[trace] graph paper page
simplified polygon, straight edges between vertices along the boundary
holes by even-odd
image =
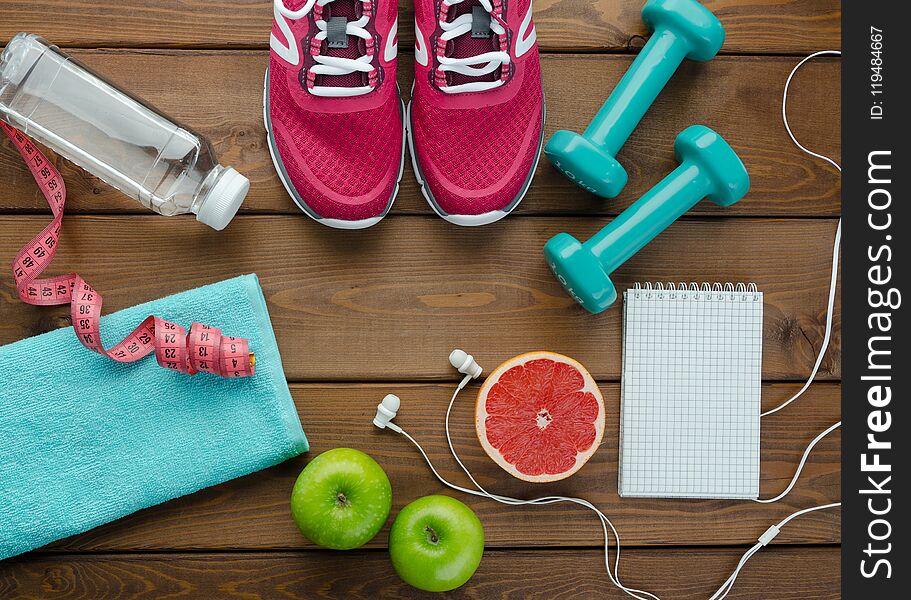
[[[624,294],[624,339],[621,406],[620,495],[632,497],[725,498],[758,498],[759,489],[759,448],[763,294],[755,291],[712,291],[631,289]]]

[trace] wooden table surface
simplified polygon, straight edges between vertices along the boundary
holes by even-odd
[[[267,0],[5,0],[0,6],[0,45],[21,29],[40,34],[211,139],[222,162],[249,176],[253,186],[240,216],[220,234],[187,217],[160,218],[59,158],[69,193],[61,250],[50,272],[77,271],[104,295],[107,312],[243,273],[256,272],[262,283],[295,401],[312,446],[310,453],[273,468],[165,504],[0,564],[0,598],[422,598],[396,577],[385,551],[387,528],[362,550],[342,553],[319,550],[300,536],[289,515],[289,490],[309,457],[342,444],[369,451],[387,471],[394,487],[394,511],[421,495],[444,492],[408,443],[369,424],[377,401],[389,391],[404,398],[399,422],[421,440],[447,478],[464,480],[446,451],[441,419],[455,380],[446,358],[454,346],[470,350],[487,369],[520,352],[543,348],[568,354],[584,363],[600,381],[608,407],[605,444],[575,477],[543,488],[508,478],[482,452],[473,433],[471,391],[461,398],[454,415],[455,443],[482,484],[508,495],[581,494],[610,515],[623,538],[622,580],[670,599],[705,599],[727,578],[742,553],[771,524],[798,509],[840,499],[839,432],[830,435],[814,450],[794,491],[777,505],[708,500],[619,499],[616,491],[621,333],[620,306],[593,317],[571,302],[544,266],[540,248],[551,235],[566,230],[584,239],[674,168],[672,138],[690,123],[704,123],[721,132],[743,158],[753,178],[749,196],[726,210],[704,201],[615,273],[619,289],[638,281],[754,281],[765,294],[762,406],[773,407],[798,389],[812,367],[823,336],[831,247],[839,212],[839,177],[835,170],[802,154],[789,141],[778,116],[785,77],[802,55],[841,44],[838,0],[713,0],[704,3],[722,19],[728,34],[722,55],[706,64],[683,65],[620,153],[631,182],[617,200],[604,202],[572,186],[543,159],[528,196],[512,217],[479,229],[458,228],[434,216],[419,193],[409,164],[392,214],[371,230],[333,231],[306,219],[289,200],[273,170],[260,114],[272,10]],[[513,509],[480,499],[459,497],[479,513],[487,538],[486,557],[470,582],[450,596],[472,598],[621,598],[605,575],[600,527],[588,511],[562,506]],[[535,13],[548,104],[547,135],[560,128],[582,130],[621,76],[644,37],[639,0],[536,0]],[[839,598],[839,511],[822,511],[797,519],[743,571],[730,599]],[[761,490],[765,498],[785,488],[808,441],[840,416],[840,310],[836,308],[834,337],[816,383],[794,406],[763,420]],[[839,156],[839,61],[825,58],[807,66],[794,80],[790,109],[795,133],[819,151]],[[0,257],[11,258],[51,217],[19,155],[4,141],[0,150]],[[66,308],[38,308],[20,304],[9,273],[0,276],[0,345],[69,324]],[[411,5],[400,6],[400,82],[410,90],[413,34]]]

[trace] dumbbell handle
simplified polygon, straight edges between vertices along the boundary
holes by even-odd
[[[659,183],[583,244],[597,257],[605,272],[610,274],[702,199],[711,193],[713,185],[710,179],[694,161],[684,161]]]
[[[689,50],[687,41],[665,27],[655,30],[617,86],[586,129],[583,135],[595,144],[603,147],[606,153],[615,156],[619,151],[686,56]]]

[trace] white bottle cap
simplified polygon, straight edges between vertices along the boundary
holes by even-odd
[[[242,203],[249,189],[250,183],[248,179],[229,166],[221,175],[214,186],[203,200],[197,212],[197,220],[217,230],[223,230],[234,217]]]

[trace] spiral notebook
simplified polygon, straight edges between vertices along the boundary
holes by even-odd
[[[759,493],[759,440],[763,297],[754,284],[659,284],[638,285],[624,293],[623,363],[622,367],[619,494],[627,497],[756,499]]]

